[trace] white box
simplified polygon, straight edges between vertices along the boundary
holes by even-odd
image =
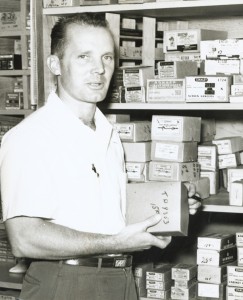
[[[218,76],[206,76],[190,76],[186,77],[186,102],[229,102],[230,88],[233,79],[229,76],[222,76],[224,75]]]
[[[230,263],[236,260],[237,257],[236,252],[236,248],[234,245],[233,247],[227,248],[219,251],[215,250],[201,249],[197,249],[197,264],[200,265],[220,266],[227,263]]]
[[[236,235],[236,246],[239,247],[243,247],[243,232],[237,232]]]
[[[187,76],[195,76],[198,74],[198,70],[197,63],[193,61],[160,61],[157,63],[158,77],[160,79],[166,79],[170,78],[179,79],[183,79]]]
[[[147,81],[149,79],[155,78],[154,77],[154,69],[153,67],[139,66],[135,66],[133,67],[127,67],[123,68],[123,85],[126,87],[136,87],[141,86],[146,87]]]
[[[221,250],[229,248],[235,245],[236,241],[235,234],[228,234],[216,233],[212,233],[204,236],[201,236],[197,238],[197,247],[201,249],[216,250],[220,251]]]
[[[12,30],[16,31],[21,30],[21,16],[19,11],[11,11],[7,12],[0,12],[0,30],[3,31],[12,31]]]
[[[165,161],[184,162],[197,161],[197,142],[180,142],[152,141],[151,158],[151,160],[158,161]]]
[[[144,182],[148,181],[149,175],[149,167],[148,163],[136,162],[126,162],[125,165],[127,176],[129,182]]]
[[[189,51],[194,52],[200,52],[200,43],[202,40],[206,40],[225,39],[227,36],[227,32],[223,31],[208,30],[202,29],[185,29],[183,30],[172,30],[164,31],[164,52],[185,52]]]
[[[151,268],[151,270],[147,270],[146,275],[146,279],[149,280],[153,280],[163,282],[167,281],[171,279],[171,270],[174,265],[175,264],[164,263],[162,266]]]
[[[43,7],[46,8],[55,7],[59,7],[76,6],[80,6],[82,1],[83,0],[43,0]]]
[[[243,84],[243,74],[236,74],[234,75],[233,76],[233,83],[234,85],[239,84]]]
[[[243,179],[241,180],[232,182],[231,184],[231,188],[229,194],[229,205],[236,206],[243,206]]]
[[[229,75],[236,74],[240,74],[240,66],[241,64],[240,59],[206,59],[205,61],[205,65],[204,72],[205,70],[205,75],[213,75],[222,74]]]
[[[195,284],[189,288],[184,288],[174,287],[176,286],[171,287],[171,299],[182,299],[186,300],[195,299],[196,295],[197,288],[197,284]]]
[[[198,142],[200,141],[201,127],[201,118],[197,117],[170,116],[156,115],[152,115],[152,128],[151,130],[152,140],[167,141],[175,141],[180,142],[193,141]]]
[[[150,141],[151,139],[151,122],[149,121],[132,121],[134,122],[130,122],[118,123],[114,124],[114,128],[118,133],[120,137],[121,141],[128,142],[137,142]]]
[[[218,154],[220,155],[225,154],[229,154],[239,152],[243,150],[243,138],[240,136],[234,136],[230,137],[225,137],[213,140],[212,143],[216,145],[217,146]]]
[[[126,103],[145,103],[146,99],[146,92],[144,87],[142,86],[139,86],[135,87],[125,87],[124,90],[124,99]]]
[[[218,155],[219,169],[223,169],[227,168],[236,167],[239,165],[240,165],[240,156],[239,152],[235,152],[237,153],[234,153]]]
[[[201,53],[201,57],[203,60],[208,59],[216,59],[222,57],[229,58],[234,56],[235,57],[243,57],[243,40],[239,39],[227,39],[223,40],[215,40],[201,41],[200,43]]]
[[[196,162],[185,162],[181,163],[177,162],[167,162],[151,161],[149,164],[149,180],[154,181],[183,181],[181,182],[190,181],[194,181],[199,179],[200,171],[200,167],[198,163]]]
[[[151,142],[149,141],[145,142],[133,142],[135,143],[128,142],[124,142],[122,143],[124,151],[125,157],[125,161],[128,162],[147,162],[151,160]]]
[[[170,289],[173,283],[173,281],[172,280],[164,281],[147,280],[146,281],[146,287],[147,289],[162,290],[164,291]]]
[[[243,287],[243,267],[235,266],[227,266],[227,285],[230,286],[239,287]]]
[[[147,297],[152,300],[153,299],[169,299],[170,295],[170,289],[163,291],[161,290],[147,289]]]
[[[185,79],[173,79],[167,78],[169,79],[153,79],[147,80],[147,95],[146,102],[151,103],[156,102],[154,103],[161,102],[184,102],[185,100]]]
[[[226,289],[226,299],[229,300],[242,300],[243,298],[243,288],[227,286]]]
[[[197,292],[198,297],[203,297],[204,300],[204,297],[210,299],[218,299],[223,300],[225,299],[226,289],[226,283],[216,284],[208,283],[204,283],[198,282],[198,294]]]
[[[232,85],[231,86],[231,95],[236,96],[242,96],[243,94],[243,84],[234,84]]]
[[[243,265],[243,247],[237,247],[237,265],[242,267]]]
[[[231,168],[227,169],[227,191],[230,192],[231,188],[231,186],[232,182],[243,179],[243,166],[239,165],[241,166],[239,166],[235,168]]]
[[[198,161],[200,165],[200,170],[203,171],[216,171],[218,168],[218,164],[217,149],[216,145],[198,145]]]
[[[160,214],[162,218],[158,224],[147,229],[147,231],[156,235],[187,235],[189,218],[189,212],[187,190],[185,186],[180,182],[148,182],[144,183],[133,183],[127,184],[127,207],[126,216],[127,224],[132,224],[143,221],[148,218],[156,214]]]
[[[196,277],[197,273],[197,266],[193,264],[189,264],[179,263],[173,267],[172,268],[171,278],[175,280],[191,280],[191,279]]]
[[[168,61],[193,61],[197,62],[197,67],[200,68],[202,60],[201,61],[201,56],[199,52],[191,52],[181,53],[175,52],[177,53],[165,53],[165,60]]]
[[[198,264],[198,269],[197,278],[199,282],[210,283],[214,284],[218,284],[223,283],[226,279],[227,281],[227,265],[219,266],[218,266],[199,265]]]

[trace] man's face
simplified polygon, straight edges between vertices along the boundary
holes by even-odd
[[[66,34],[67,38],[63,56],[60,62],[61,74],[60,79],[62,86],[70,96],[79,101],[94,103],[100,102],[105,98],[114,69],[114,43],[111,34],[105,28],[77,25],[76,23],[68,26]]]

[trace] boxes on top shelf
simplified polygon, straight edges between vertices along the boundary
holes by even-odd
[[[136,66],[132,67],[124,67],[123,70],[123,85],[126,87],[138,87],[142,86],[146,87],[147,81],[149,79],[155,78],[154,77],[154,67],[148,66]]]
[[[173,78],[177,79],[184,78],[187,76],[194,76],[198,75],[198,70],[197,63],[194,61],[160,61],[157,63],[158,77],[159,79],[168,78]]]
[[[165,53],[170,52],[188,52],[186,51],[200,52],[200,42],[204,40],[208,40],[223,39],[227,38],[227,32],[225,31],[221,31],[202,29],[186,29],[182,30],[169,30],[164,32],[164,51]]]
[[[81,5],[81,4],[83,0],[43,0],[43,6],[44,8],[59,7],[78,6]]]
[[[0,31],[10,31],[15,30],[13,31],[21,30],[21,16],[19,11],[10,11],[8,12],[0,12]]]

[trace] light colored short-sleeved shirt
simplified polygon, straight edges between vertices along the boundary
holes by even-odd
[[[123,150],[119,137],[105,117],[97,107],[95,115],[96,130],[94,131],[83,124],[59,98],[53,91],[49,96],[46,105],[32,114],[11,130],[4,136],[0,152],[1,189],[3,214],[4,221],[17,216],[24,216],[45,218],[51,222],[82,231],[109,234],[114,234],[120,231],[125,225],[125,195],[126,181]]]

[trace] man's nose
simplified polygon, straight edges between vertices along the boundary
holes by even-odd
[[[102,59],[100,58],[95,59],[93,60],[92,71],[94,73],[103,74],[104,72],[104,64]]]

